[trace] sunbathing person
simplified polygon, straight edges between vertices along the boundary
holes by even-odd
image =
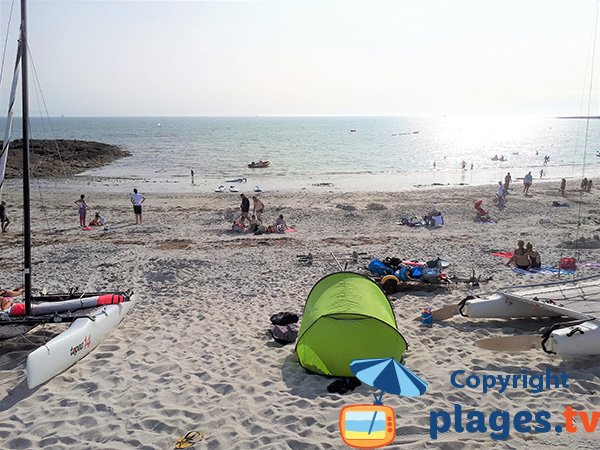
[[[11,290],[10,289],[2,290],[0,288],[0,297],[14,297],[23,295],[24,291],[25,290],[21,287]]]
[[[541,266],[541,257],[539,253],[537,251],[533,250],[533,248],[532,244],[528,242],[526,245],[527,256],[528,256],[530,262],[529,267],[532,268],[540,268]]]
[[[505,266],[508,266],[514,262],[516,267],[521,269],[528,270],[530,266],[530,261],[529,256],[525,248],[525,244],[523,240],[518,240],[517,244],[517,248],[514,250],[513,255],[508,261]]]

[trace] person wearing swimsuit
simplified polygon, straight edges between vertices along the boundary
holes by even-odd
[[[506,264],[506,266],[510,266],[510,264],[514,262],[516,267],[524,270],[528,270],[530,266],[530,261],[529,256],[525,248],[525,244],[523,240],[518,240],[517,244],[517,248],[514,250],[513,255]]]

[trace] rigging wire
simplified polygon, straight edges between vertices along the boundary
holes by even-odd
[[[2,59],[0,67],[0,86],[2,81],[4,71],[5,59],[6,55],[7,47],[12,20],[14,6],[15,0],[13,0],[11,4],[10,11],[8,17],[9,17],[7,26],[7,30],[3,48]]]
[[[594,78],[595,61],[597,45],[598,29],[598,23],[600,12],[600,0],[597,0],[594,16],[593,25],[593,35],[591,49],[591,59],[589,75],[589,85],[587,94],[587,106],[586,117],[585,134],[583,152],[581,176],[582,180],[585,176],[587,157],[591,109]],[[582,218],[584,188],[581,188],[579,196],[575,242],[575,254],[576,260],[580,259],[581,250],[580,243],[580,233]],[[585,304],[591,312],[592,308],[589,297],[587,298],[585,291],[581,288],[581,299]]]
[[[600,0],[597,0],[594,17],[593,28],[592,50],[591,55],[590,74],[587,101],[586,121],[581,174],[582,180],[585,176],[585,171],[586,167],[588,146],[592,98],[594,77],[595,61],[597,44],[599,12],[600,6]],[[582,212],[583,206],[583,199],[584,191],[583,188],[580,192],[579,196],[575,245],[576,252],[576,259],[579,260],[581,249],[579,245]]]

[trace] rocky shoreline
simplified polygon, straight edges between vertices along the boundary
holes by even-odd
[[[70,176],[94,168],[103,166],[123,157],[131,156],[131,153],[117,146],[93,141],[69,140],[58,139],[60,140],[30,140],[30,164],[32,175],[38,178]],[[22,140],[11,140],[6,172],[7,178],[22,176]]]

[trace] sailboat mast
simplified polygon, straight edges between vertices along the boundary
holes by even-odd
[[[30,209],[29,168],[29,117],[28,94],[28,71],[26,13],[26,0],[21,0],[21,43],[20,48],[21,54],[22,84],[22,120],[23,142],[23,205],[24,253],[24,285],[25,293],[26,315],[31,315],[31,236]]]

